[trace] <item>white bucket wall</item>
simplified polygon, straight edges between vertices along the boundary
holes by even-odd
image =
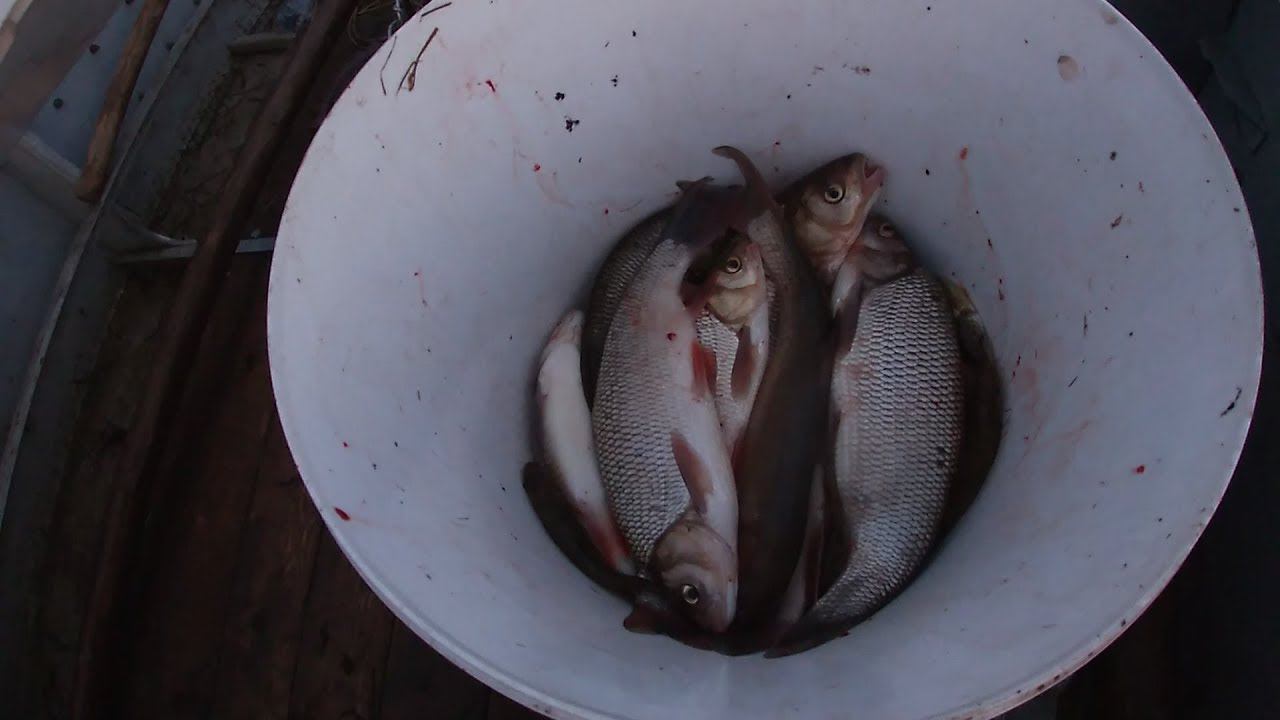
[[[1194,100],[1147,42],[1109,7],[1091,0],[979,0],[963,3],[887,0],[628,2],[560,0],[536,3],[461,3],[411,21],[361,72],[317,135],[285,210],[271,281],[269,328],[273,379],[285,431],[308,488],[344,551],[390,608],[442,653],[507,694],[555,717],[988,717],[1034,695],[1093,656],[1155,597],[1199,536],[1232,473],[1252,412],[1261,355],[1261,288],[1251,229],[1231,168]],[[743,147],[778,186],[835,155],[865,149],[890,171],[885,208],[931,266],[969,286],[994,338],[1008,389],[1007,435],[990,482],[924,574],[890,605],[842,639],[790,659],[726,658],[622,630],[625,606],[583,579],[546,539],[522,495],[519,473],[528,456],[532,366],[550,325],[575,301],[618,234],[672,197],[674,179],[737,175],[709,149],[725,142]],[[416,72],[405,72],[437,25]]]

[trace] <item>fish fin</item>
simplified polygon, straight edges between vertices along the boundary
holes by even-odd
[[[678,431],[671,434],[671,447],[677,466],[686,485],[693,508],[698,514],[705,514],[709,507],[709,499],[714,493],[714,487],[707,464],[699,454]]]
[[[691,353],[693,377],[693,387],[696,397],[704,398],[712,396],[717,382],[717,360],[714,352],[695,340],[693,344]]]
[[[742,326],[738,334],[738,345],[732,369],[730,389],[734,400],[744,401],[751,390],[752,381],[755,377],[758,364],[761,360],[751,337],[750,324]]]
[[[697,180],[677,180],[675,183],[676,187],[683,192],[687,192],[695,186],[712,182],[714,178],[711,176],[705,176]]]
[[[764,653],[764,658],[773,659],[789,656],[815,648],[839,637],[845,636],[854,623],[850,622],[831,623],[817,622],[810,619],[802,619],[784,634],[781,639]]]
[[[768,185],[756,166],[742,150],[732,146],[724,145],[713,149],[714,154],[732,160],[738,167],[745,181],[748,193],[752,195],[752,200],[763,210],[779,210],[778,206]]]

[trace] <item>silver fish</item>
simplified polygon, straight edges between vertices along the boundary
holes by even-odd
[[[797,247],[789,226],[759,172],[742,152],[728,146],[715,149],[716,153],[735,160],[747,183],[746,191],[759,210],[740,217],[736,228],[760,248],[765,271],[776,292],[771,304],[770,352],[751,415],[742,437],[737,476],[739,502],[739,628],[748,633],[772,626],[799,559],[808,512],[811,480],[826,424],[830,373],[825,348],[827,322],[823,308],[822,293],[812,267]]]
[[[726,629],[735,616],[737,589],[737,496],[728,453],[721,436],[710,384],[711,356],[697,344],[693,316],[681,296],[682,281],[697,252],[728,230],[725,219],[742,200],[741,192],[711,189],[699,184],[685,192],[658,244],[626,288],[606,337],[591,420],[608,501],[642,576],[654,578],[699,625],[716,633]]]
[[[698,342],[715,356],[714,398],[726,446],[731,458],[736,457],[741,437],[750,416],[768,356],[769,340],[769,289],[759,248],[744,238],[738,240],[730,251],[712,271],[706,282],[707,309],[698,316],[696,327]]]
[[[590,416],[582,386],[580,368],[580,352],[584,315],[581,311],[570,311],[556,326],[542,354],[537,380],[537,393],[543,455],[551,480],[559,489],[600,556],[613,571],[626,575],[634,574],[635,569],[621,534],[610,513],[597,463]]]
[[[589,405],[593,404],[600,363],[610,325],[628,285],[663,237],[663,231],[671,217],[671,208],[665,208],[643,220],[626,233],[611,250],[598,271],[589,297],[584,325],[581,359],[582,382]]]
[[[882,222],[864,231],[862,253],[852,253],[837,277],[835,294],[843,298],[839,313],[856,316],[856,324],[846,319],[839,325],[855,328],[848,349],[837,354],[831,389],[835,444],[832,462],[848,540],[849,557],[844,569],[813,607],[768,654],[777,657],[824,643],[882,606],[909,582],[934,542],[962,440],[963,388],[955,325],[941,286],[931,275],[915,267],[893,226]]]

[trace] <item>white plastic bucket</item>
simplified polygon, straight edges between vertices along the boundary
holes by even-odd
[[[1193,99],[1148,43],[1109,7],[1093,0],[844,0],[653,2],[462,2],[411,22],[364,68],[318,133],[286,208],[271,279],[270,350],[277,401],[291,448],[324,519],[361,574],[400,617],[442,653],[502,692],[555,717],[682,718],[872,717],[989,717],[1034,695],[1096,654],[1151,602],[1200,535],[1232,473],[1252,412],[1261,358],[1261,288],[1249,220],[1229,164]],[[929,567],[901,596],[845,638],[786,660],[727,658],[622,630],[625,606],[581,577],[543,535],[521,492],[519,471],[530,456],[530,386],[535,358],[552,323],[582,292],[612,242],[634,222],[671,199],[676,178],[737,178],[732,165],[709,152],[722,142],[742,146],[779,186],[835,155],[865,149],[890,172],[884,207],[932,266],[971,287],[1009,381],[1007,435],[989,483]]]

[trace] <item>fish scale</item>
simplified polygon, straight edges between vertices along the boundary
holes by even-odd
[[[921,271],[872,290],[863,301],[853,344],[836,365],[832,388],[833,403],[840,413],[834,460],[840,500],[845,510],[852,549],[847,567],[806,616],[804,624],[849,624],[875,611],[907,583],[932,545],[957,460],[962,431],[963,394],[957,342],[949,311],[935,280]]]

